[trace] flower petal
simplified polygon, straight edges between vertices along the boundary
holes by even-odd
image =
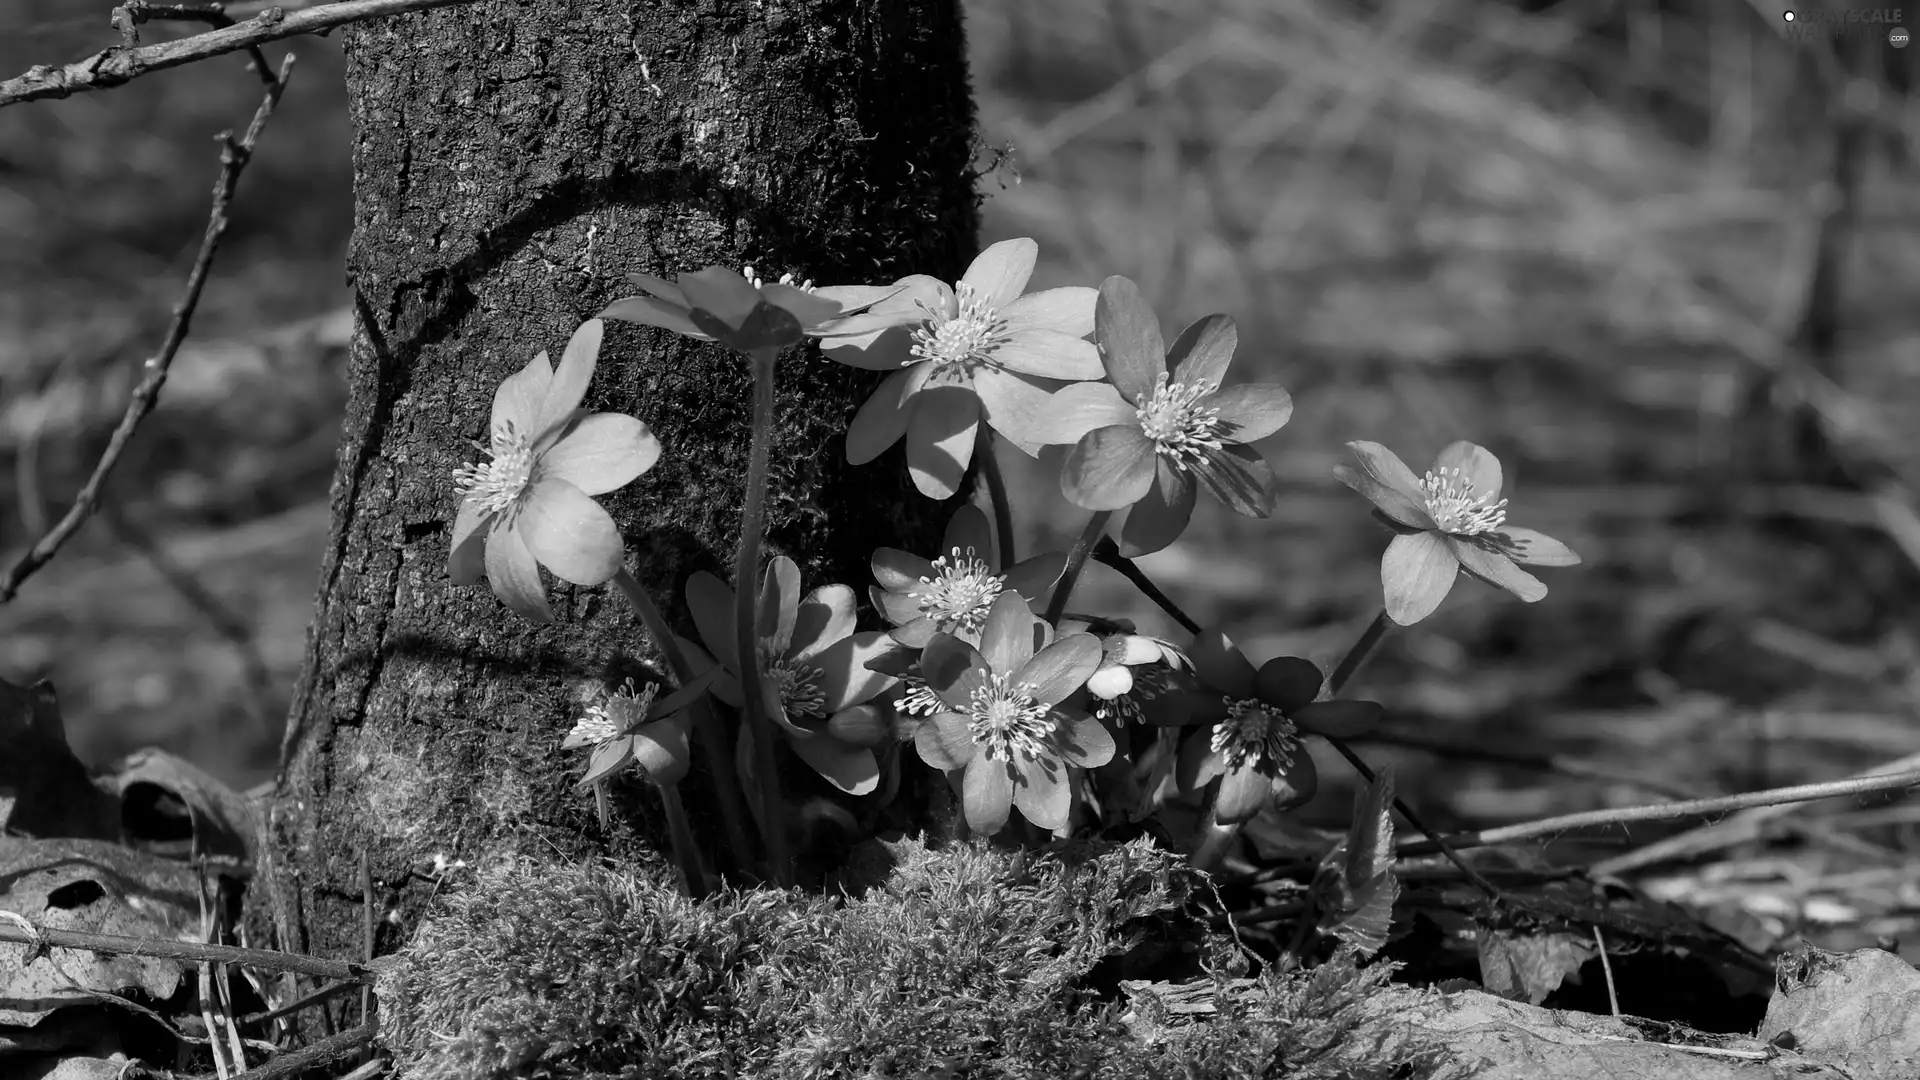
[[[1154,443],[1147,439],[1136,421],[1098,429],[1087,434],[1068,453],[1060,476],[1061,492],[1075,504],[1089,510],[1110,511],[1128,508],[1146,497],[1155,480],[1158,458]]]
[[[1047,597],[1064,572],[1068,553],[1055,551],[1034,556],[1019,563],[1007,571],[1004,587],[1019,594],[1030,602],[1037,602]]]
[[[534,558],[561,579],[579,586],[599,585],[611,579],[621,569],[625,554],[624,543],[617,526],[604,508],[570,482],[549,477],[529,486],[516,524]]]
[[[837,300],[790,285],[775,282],[762,285],[759,292],[764,301],[789,313],[804,327],[809,328],[825,324],[839,316],[843,308]]]
[[[1082,337],[1045,329],[1012,330],[990,352],[991,363],[1005,369],[1035,376],[1069,381],[1102,379],[1105,375],[1099,348]]]
[[[1039,455],[1048,426],[1054,389],[1059,386],[1057,382],[985,365],[973,372],[973,384],[989,426],[1030,457]]]
[[[1329,700],[1308,705],[1291,712],[1291,716],[1303,730],[1326,737],[1346,739],[1363,735],[1371,731],[1384,719],[1384,710],[1377,702],[1352,700]]]
[[[1101,654],[1101,643],[1090,634],[1076,633],[1065,635],[1048,645],[1015,671],[1012,681],[1016,685],[1031,685],[1034,701],[1053,706],[1080,689],[1098,668]]]
[[[596,747],[590,757],[588,768],[576,786],[576,791],[583,790],[629,763],[633,755],[634,741],[630,736],[608,740]]]
[[[1204,727],[1196,730],[1181,743],[1176,767],[1176,781],[1182,790],[1189,793],[1197,793],[1225,770],[1223,755],[1211,749],[1211,727]]]
[[[1318,780],[1317,765],[1304,746],[1295,743],[1290,761],[1281,767],[1270,782],[1271,797],[1275,808],[1289,810],[1310,801],[1317,792]]]
[[[1071,286],[1048,289],[1020,296],[998,309],[1010,331],[1040,329],[1062,333],[1078,338],[1084,338],[1093,332],[1095,324],[1095,310],[1098,294],[1096,289],[1080,286]]]
[[[1525,602],[1532,603],[1543,599],[1548,593],[1547,586],[1532,575],[1523,570],[1504,554],[1484,548],[1471,539],[1448,536],[1446,542],[1461,566],[1476,577],[1511,593]]]
[[[737,659],[735,601],[734,590],[718,577],[706,571],[698,571],[690,576],[685,586],[687,604],[698,634],[707,649],[727,671],[737,676],[739,672]]]
[[[733,329],[739,329],[762,301],[761,294],[738,271],[718,266],[709,266],[699,271],[680,275],[678,285],[686,297],[690,308],[708,313]]]
[[[868,668],[867,663],[890,652],[895,646],[886,631],[869,631],[850,635],[831,642],[810,657],[809,662],[820,670],[824,707],[830,714],[871,700],[892,687],[898,679]]]
[[[644,423],[628,415],[605,413],[590,415],[579,421],[539,456],[537,479],[552,478],[566,481],[590,496],[616,490],[648,471],[658,460],[662,445]]]
[[[1237,329],[1233,320],[1226,315],[1214,314],[1196,321],[1184,329],[1168,352],[1167,362],[1172,368],[1173,381],[1189,385],[1202,384],[1220,387],[1237,345]]]
[[[644,292],[669,304],[683,309],[689,306],[685,293],[677,285],[658,277],[642,273],[635,272],[625,275],[629,281]]]
[[[1240,824],[1254,817],[1272,801],[1272,779],[1255,768],[1251,761],[1224,772],[1214,803],[1214,818],[1223,825]]]
[[[512,610],[535,623],[544,624],[553,620],[539,575],[538,564],[517,527],[497,518],[496,523],[489,532],[485,545],[485,566],[489,585],[496,596]]]
[[[892,640],[898,644],[913,649],[923,648],[939,630],[939,622],[928,616],[916,616],[911,618],[901,619],[888,633]],[[895,618],[890,612],[889,619]],[[977,634],[969,636],[977,639]]]
[[[978,753],[978,745],[973,741],[967,719],[960,714],[947,712],[935,715],[916,729],[914,736],[915,749],[923,761],[931,767],[944,771],[966,767]]]
[[[1432,613],[1450,591],[1459,568],[1459,561],[1442,536],[1432,531],[1398,535],[1390,542],[1382,559],[1381,576],[1387,614],[1396,623],[1403,626],[1413,625]]]
[[[787,742],[795,754],[838,789],[852,795],[866,795],[877,788],[879,779],[878,765],[873,753],[869,748],[854,746],[831,736]]]
[[[927,365],[922,364],[896,371],[881,382],[859,409],[850,423],[846,438],[846,459],[851,464],[864,464],[873,460],[899,440],[906,430],[910,419],[914,391],[925,382]]]
[[[952,290],[946,284],[926,275],[912,275],[895,282],[895,294],[875,304],[870,311],[838,321],[823,334],[820,344],[824,354],[840,363],[871,370],[894,370],[917,360],[912,356],[913,332],[923,327],[928,320],[928,309],[949,313],[953,310]]]
[[[1044,445],[1076,444],[1084,435],[1104,427],[1123,425],[1139,426],[1136,407],[1124,399],[1114,386],[1106,382],[1077,382],[1063,387],[1049,396],[1046,413],[1034,434]]]
[[[960,486],[975,448],[977,427],[980,417],[979,399],[970,388],[949,385],[927,388],[913,397],[911,420],[906,429],[906,450],[910,476],[921,493],[935,499],[944,500],[953,496]]]
[[[1044,759],[1023,761],[1012,789],[1013,803],[1027,820],[1038,827],[1054,833],[1063,830],[1068,822],[1071,805],[1071,790],[1065,765],[1056,760]]]
[[[857,621],[857,596],[852,588],[841,583],[814,588],[798,606],[788,654],[796,660],[805,660],[815,656],[828,646],[853,634]]]
[[[1500,546],[1503,552],[1516,562],[1525,565],[1561,567],[1581,564],[1581,557],[1560,541],[1528,528],[1504,526],[1487,537]]]
[[[1323,683],[1322,671],[1311,662],[1300,657],[1274,657],[1261,665],[1254,677],[1255,696],[1263,702],[1289,714],[1312,703],[1318,695]]]
[[[994,549],[994,538],[990,523],[984,511],[971,502],[960,506],[950,518],[944,532],[938,557],[953,558],[956,550],[965,558],[969,552],[997,570],[998,563]]]
[[[546,353],[542,350],[520,370],[503,380],[496,390],[492,407],[489,436],[509,423],[517,433],[531,442],[545,432],[535,426],[541,414],[542,403],[553,380],[553,370]]]
[[[1017,671],[1033,657],[1040,646],[1038,622],[1025,598],[1016,593],[1003,591],[995,600],[988,613],[981,637],[980,652],[986,663],[994,672],[1005,675]]]
[[[1180,537],[1190,521],[1196,498],[1196,487],[1189,472],[1174,469],[1162,461],[1157,467],[1155,481],[1145,497],[1133,505],[1121,530],[1120,545],[1123,554],[1132,557],[1153,553],[1163,549]]]
[[[1286,424],[1291,417],[1293,406],[1289,392],[1278,384],[1264,383],[1247,383],[1224,388],[1197,403],[1200,407],[1214,409],[1223,428],[1222,437],[1237,443],[1249,443],[1273,434]]]
[[[701,340],[712,340],[711,336],[701,331],[693,322],[686,308],[649,296],[634,296],[615,301],[598,315],[599,320],[611,319],[658,327]]]
[[[449,552],[449,577],[455,586],[470,586],[478,583],[484,571],[484,547],[491,516],[477,500],[463,499],[457,511],[450,539]]]
[[[1206,630],[1197,636],[1189,654],[1198,678],[1208,686],[1229,698],[1244,699],[1254,696],[1257,676],[1253,665],[1227,635],[1217,630]]]
[[[993,835],[1004,827],[1009,815],[1013,786],[1009,764],[992,760],[984,754],[977,754],[966,766],[963,784],[964,817],[970,829],[983,836]]]
[[[537,438],[565,420],[581,403],[595,370],[604,332],[604,323],[596,318],[582,323],[571,336],[557,369],[544,394],[530,434]]]
[[[1244,445],[1228,444],[1219,450],[1206,450],[1190,468],[1191,474],[1208,493],[1238,514],[1259,519],[1267,518],[1272,513],[1274,477],[1271,468],[1257,450]]]
[[[1166,350],[1158,319],[1132,280],[1116,275],[1103,280],[1098,293],[1095,336],[1109,380],[1128,401],[1139,401],[1152,390],[1159,376],[1166,373]]]
[[[689,772],[690,754],[687,732],[683,724],[675,719],[641,725],[630,737],[634,764],[656,785],[677,784]]]
[[[1498,501],[1503,482],[1502,466],[1492,452],[1465,440],[1452,443],[1443,449],[1435,460],[1434,470],[1458,470],[1463,477],[1472,483],[1474,496],[1486,496],[1489,503]]]
[[[875,551],[870,564],[875,579],[881,588],[891,593],[909,593],[918,587],[921,578],[931,576],[933,572],[930,560],[900,549],[883,547]]]
[[[770,560],[761,572],[761,584],[755,618],[756,639],[769,643],[776,657],[789,656],[800,598],[800,570],[790,557],[779,555]]]
[[[1063,724],[1060,735],[1060,748],[1063,759],[1073,765],[1085,768],[1095,768],[1107,764],[1116,755],[1116,745],[1112,734],[1097,720],[1089,716],[1081,716]]]
[[[935,634],[922,651],[920,664],[921,674],[929,686],[950,709],[963,710],[970,708],[972,692],[984,685],[986,676],[992,672],[986,661],[974,647],[956,637],[946,634]]]
[[[1426,507],[1420,481],[1397,455],[1382,445],[1365,441],[1352,441],[1346,445],[1360,463],[1357,470],[1343,465],[1335,468],[1335,475],[1343,483],[1365,497],[1390,518],[1412,528],[1433,530],[1436,526]]]
[[[1028,237],[997,242],[977,255],[961,279],[961,284],[968,285],[989,308],[1001,309],[1022,295],[1037,260],[1038,243]]]

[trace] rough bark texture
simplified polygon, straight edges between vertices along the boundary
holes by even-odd
[[[344,443],[333,489],[333,530],[269,826],[274,857],[262,880],[284,946],[324,956],[355,957],[363,947],[361,853],[369,856],[380,951],[403,935],[434,888],[435,864],[511,851],[652,858],[652,800],[637,782],[618,786],[613,834],[599,830],[590,799],[571,790],[584,759],[558,749],[586,691],[648,649],[637,621],[612,589],[552,588],[557,623],[541,629],[516,619],[484,589],[453,589],[446,574],[455,466],[476,459],[495,385],[543,348],[556,358],[574,327],[632,289],[621,277],[632,270],[667,275],[717,262],[835,282],[884,282],[909,271],[955,276],[975,246],[972,108],[955,0],[791,0],[641,4],[633,0],[484,0],[467,7],[370,23],[347,31],[357,214],[349,268],[358,315]],[[749,439],[749,375],[744,361],[655,330],[612,323],[586,407],[634,414],[654,426],[666,453],[650,474],[603,500],[625,531],[632,566],[679,626],[689,627],[677,589],[696,568],[729,575]],[[844,425],[877,378],[809,355],[783,361],[769,549],[798,558],[808,586],[844,580],[863,592],[874,546],[932,541],[949,510],[911,493],[898,452],[857,470],[843,463]]]

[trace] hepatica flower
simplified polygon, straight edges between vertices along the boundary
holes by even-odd
[[[786,735],[794,752],[836,787],[855,795],[870,793],[878,783],[878,764],[864,736],[857,742],[841,737],[841,733],[868,732],[879,709],[869,703],[894,685],[896,679],[865,666],[890,647],[883,631],[856,633],[855,593],[845,585],[821,586],[801,598],[799,568],[790,558],[773,558],[763,576],[757,631],[767,710]],[[737,708],[743,704],[736,645],[734,591],[722,581],[705,571],[694,574],[687,584],[687,597],[699,635],[722,669],[712,685],[715,695]],[[688,644],[695,657],[703,656],[697,645]]]
[[[772,283],[763,282],[748,266],[745,274],[724,267],[710,266],[701,271],[681,275],[675,283],[641,273],[627,275],[643,294],[613,302],[600,316],[664,328],[698,340],[716,341],[742,352],[793,345],[806,336],[827,332],[847,316],[864,310],[875,301],[900,291],[894,287],[838,286],[819,288],[792,280],[791,275]]]
[[[579,785],[585,787],[631,762],[652,781],[662,785],[677,783],[688,771],[688,746],[685,708],[694,695],[677,693],[656,704],[657,687],[650,683],[637,691],[631,679],[591,704],[562,743],[562,749],[590,749],[592,757]]]
[[[948,633],[976,645],[994,602],[1005,593],[1016,593],[1030,603],[1042,599],[1064,571],[1065,555],[1057,552],[1037,556],[1002,570],[987,517],[977,506],[963,505],[950,519],[937,557],[931,560],[891,547],[877,550],[871,562],[877,585],[870,592],[873,603],[894,626],[893,639],[911,648],[921,648],[937,633]]]
[[[985,836],[1000,831],[1015,806],[1032,824],[1057,833],[1067,826],[1071,800],[1068,768],[1096,768],[1113,758],[1113,737],[1093,717],[1061,707],[1062,701],[1081,688],[1099,665],[1102,646],[1091,634],[1072,633],[1053,640],[1050,626],[1035,617],[1019,595],[1008,593],[994,602],[978,648],[951,634],[935,634],[921,654],[922,676],[939,700],[941,709],[915,731],[916,750],[929,765],[947,771],[963,770],[963,805],[968,827]]]
[[[1246,444],[1277,432],[1291,416],[1291,396],[1278,385],[1259,383],[1221,386],[1238,340],[1234,323],[1224,315],[1212,315],[1189,326],[1167,350],[1157,318],[1130,279],[1112,276],[1100,287],[1095,330],[1109,382],[1075,384],[1055,394],[1044,439],[1047,443],[1072,444],[1061,475],[1062,491],[1074,503],[1097,512],[1132,508],[1121,534],[1129,555],[1162,550],[1182,533],[1190,518],[1198,485],[1240,514],[1264,519],[1271,511],[1272,473],[1260,455]]]
[[[1559,541],[1535,531],[1506,524],[1506,499],[1500,497],[1503,480],[1499,459],[1485,449],[1464,440],[1445,447],[1423,478],[1417,478],[1401,459],[1379,444],[1357,440],[1348,444],[1360,467],[1336,466],[1336,477],[1374,503],[1380,517],[1397,531],[1382,560],[1381,574],[1387,614],[1396,624],[1411,625],[1431,614],[1446,597],[1461,569],[1526,601],[1535,602],[1547,595],[1547,586],[1515,564],[1555,567],[1579,564],[1581,558]]]
[[[1217,777],[1221,783],[1215,799],[1215,818],[1226,824],[1244,822],[1270,804],[1285,809],[1308,801],[1317,789],[1317,771],[1301,740],[1308,733],[1343,738],[1367,732],[1381,720],[1382,708],[1375,702],[1340,700],[1316,702],[1323,683],[1322,673],[1310,662],[1296,657],[1274,657],[1257,670],[1231,641],[1216,631],[1202,635],[1191,653],[1200,682],[1221,695],[1215,708],[1201,718],[1213,721],[1183,743],[1176,774],[1183,789],[1197,792]]]
[[[484,574],[496,595],[517,613],[542,624],[552,619],[539,573],[540,565],[574,585],[598,585],[612,578],[623,564],[624,544],[614,521],[592,497],[617,489],[649,470],[661,454],[659,442],[642,421],[620,414],[586,414],[578,408],[595,368],[604,325],[597,319],[582,324],[570,339],[556,371],[544,351],[498,387],[491,410],[489,462],[458,468],[454,478],[461,497],[451,536],[449,571],[455,585],[472,585]]]
[[[996,243],[980,253],[954,287],[923,274],[901,279],[899,295],[877,302],[870,312],[820,339],[825,355],[852,366],[891,373],[857,412],[847,432],[847,459],[855,465],[872,460],[904,436],[909,472],[920,492],[939,500],[953,496],[970,462],[981,419],[1031,456],[1044,444],[1042,428],[1048,396],[1061,382],[1102,377],[1098,350],[1084,338],[1093,330],[1095,291],[1084,287],[1063,287],[1023,295],[1037,258],[1037,243],[1025,238]]]

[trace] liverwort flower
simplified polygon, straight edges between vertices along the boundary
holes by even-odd
[[[929,765],[950,772],[961,771],[965,820],[976,833],[989,836],[1003,828],[1014,806],[1034,825],[1058,833],[1066,828],[1072,798],[1067,769],[1098,767],[1113,758],[1114,739],[1096,719],[1061,706],[1098,667],[1101,647],[1092,634],[1072,633],[1053,639],[1052,630],[1017,594],[1005,593],[993,603],[978,649],[953,634],[936,634],[922,652],[920,664],[924,678],[943,708],[915,730],[915,748]]]
[[[1213,809],[1217,820],[1228,825],[1244,822],[1270,804],[1285,810],[1309,800],[1317,789],[1317,771],[1301,740],[1308,733],[1342,739],[1367,732],[1382,719],[1382,708],[1375,702],[1344,700],[1316,701],[1324,682],[1320,670],[1308,660],[1278,656],[1257,669],[1225,635],[1213,630],[1198,637],[1191,655],[1201,684],[1221,695],[1212,709],[1197,716],[1212,723],[1188,738],[1182,747],[1175,774],[1183,790],[1198,791],[1217,777],[1221,781]]]
[[[821,338],[824,354],[854,367],[891,372],[855,415],[847,434],[847,460],[855,465],[871,461],[904,436],[910,474],[919,491],[939,500],[953,496],[972,458],[980,420],[1031,456],[1045,443],[1042,428],[1049,396],[1062,382],[1102,377],[1097,348],[1083,338],[1093,330],[1095,291],[1084,287],[1056,288],[1023,295],[1037,258],[1037,243],[1025,238],[996,243],[979,254],[955,287],[922,274],[900,279],[901,292]]]
[[[578,409],[596,365],[604,325],[597,319],[582,324],[570,339],[556,371],[544,351],[497,387],[491,412],[489,462],[456,469],[454,482],[461,495],[450,544],[449,573],[455,585],[472,585],[484,574],[496,595],[517,613],[542,624],[552,619],[539,574],[540,565],[574,585],[599,585],[615,577],[624,559],[624,542],[611,516],[590,497],[617,489],[649,470],[661,454],[659,442],[644,423],[627,415],[586,413]]]
[[[872,791],[878,782],[878,764],[864,737],[870,727],[867,704],[895,685],[894,677],[869,669],[866,664],[892,646],[884,631],[857,632],[854,590],[844,585],[820,586],[801,598],[798,566],[783,555],[771,560],[764,573],[756,622],[766,711],[781,729],[795,753],[839,789],[858,796]],[[696,662],[711,652],[722,669],[713,682],[714,695],[737,708],[743,704],[736,645],[735,591],[718,578],[702,570],[689,578],[686,594],[696,627],[707,649],[685,642]],[[840,736],[859,732],[859,743]]]
[[[1169,350],[1164,344],[1159,322],[1132,280],[1111,276],[1100,287],[1095,330],[1109,382],[1088,382],[1066,387],[1054,396],[1043,440],[1051,444],[1072,444],[1060,477],[1063,493],[1080,507],[1097,511],[1131,509],[1120,536],[1127,555],[1156,552],[1176,540],[1191,518],[1197,484],[1238,513],[1262,519],[1272,513],[1272,470],[1248,443],[1275,433],[1289,420],[1293,406],[1287,390],[1270,383],[1221,386],[1238,340],[1234,323],[1224,315],[1209,316],[1187,327]]]
[[[1449,593],[1460,569],[1531,603],[1547,595],[1547,586],[1515,564],[1555,567],[1577,565],[1581,559],[1561,542],[1536,531],[1506,524],[1506,499],[1500,497],[1503,477],[1499,460],[1484,448],[1462,440],[1444,448],[1423,478],[1417,478],[1401,459],[1379,444],[1357,440],[1347,444],[1361,467],[1336,466],[1335,476],[1376,505],[1377,515],[1399,534],[1389,544],[1382,560],[1381,573],[1387,615],[1398,625],[1412,625],[1432,613]]]
[[[562,743],[562,749],[589,749],[593,755],[579,785],[584,788],[631,762],[653,782],[662,786],[677,783],[687,774],[689,762],[686,707],[708,686],[709,676],[656,701],[658,688],[651,683],[638,690],[630,678],[620,687],[597,695]]]
[[[950,519],[941,543],[941,554],[931,561],[896,548],[877,549],[871,563],[877,585],[870,590],[870,600],[894,627],[892,638],[910,648],[922,648],[935,633],[949,633],[977,646],[991,606],[1005,591],[1016,593],[1031,603],[1042,601],[1065,569],[1065,554],[1057,552],[1035,556],[1003,570],[986,514],[970,504],[961,506]]]
[[[863,311],[877,301],[901,291],[896,287],[836,286],[815,288],[810,282],[795,282],[790,274],[773,283],[763,282],[749,265],[744,273],[711,265],[700,271],[681,275],[675,283],[638,272],[627,276],[644,294],[615,301],[600,317],[662,327],[702,341],[717,341],[741,352],[784,347],[835,329],[846,317]]]

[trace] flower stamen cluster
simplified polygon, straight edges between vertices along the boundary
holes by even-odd
[[[919,577],[920,587],[911,594],[922,614],[932,619],[941,632],[974,634],[981,629],[993,604],[1005,587],[1006,576],[993,574],[991,568],[971,546],[964,549],[953,547],[949,553],[932,561],[933,575]]]
[[[463,499],[475,501],[486,514],[496,514],[509,509],[525,490],[531,478],[534,462],[530,438],[510,420],[502,420],[493,427],[490,446],[479,446],[493,459],[486,463],[459,466],[453,473],[456,489]]]
[[[905,691],[895,704],[896,711],[906,716],[925,717],[944,711],[945,707],[932,687],[918,676],[903,676],[901,682]]]
[[[987,362],[1009,333],[1009,324],[970,284],[963,282],[956,287],[957,312],[950,317],[937,307],[920,300],[918,305],[926,315],[925,321],[911,333],[910,359],[902,362],[903,368],[922,361],[931,361],[939,368]]]
[[[632,679],[628,679],[622,686],[590,705],[569,736],[569,740],[587,745],[598,746],[636,728],[644,721],[657,693],[657,688],[652,682],[637,691]]]
[[[815,291],[815,283],[810,279],[802,280],[797,278],[792,272],[782,274],[777,283],[811,293]],[[742,275],[750,285],[756,289],[762,288],[765,283],[752,265],[745,265],[742,271]]]
[[[823,673],[819,667],[781,657],[779,649],[772,643],[763,641],[760,646],[762,670],[775,688],[787,716],[818,719],[827,715],[825,690],[822,685]]]
[[[1277,709],[1257,699],[1235,699],[1225,698],[1229,716],[1216,725],[1211,737],[1211,750],[1222,755],[1229,769],[1239,769],[1250,760],[1260,765],[1281,769],[1291,763],[1298,740],[1298,731],[1294,722]]]
[[[1506,520],[1507,499],[1491,501],[1492,492],[1476,495],[1474,482],[1459,468],[1442,468],[1426,473],[1421,488],[1427,510],[1441,531],[1457,535],[1480,535],[1500,528]]]
[[[1157,453],[1167,458],[1176,469],[1184,470],[1203,459],[1207,450],[1219,451],[1222,447],[1217,408],[1199,408],[1195,405],[1201,398],[1216,391],[1217,387],[1207,382],[1189,383],[1171,382],[1169,374],[1163,371],[1157,376],[1153,389],[1135,410],[1142,434],[1153,443]]]
[[[971,692],[967,712],[970,734],[990,760],[1012,763],[1016,754],[1029,759],[1040,758],[1050,752],[1057,727],[1051,707],[1035,699],[1036,687],[1030,684],[1014,684],[1010,675],[995,672]]]
[[[1160,697],[1169,687],[1169,667],[1159,664],[1148,664],[1134,668],[1132,686],[1124,693],[1109,699],[1094,698],[1093,715],[1101,720],[1118,723],[1145,723],[1144,706]]]

